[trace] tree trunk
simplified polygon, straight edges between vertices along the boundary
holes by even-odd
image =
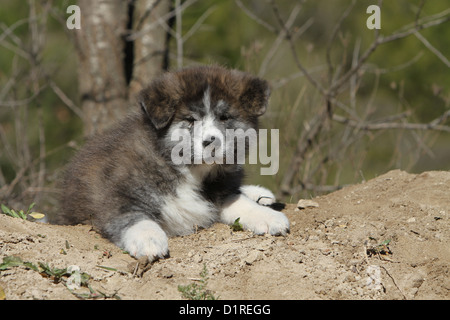
[[[132,0],[128,1],[118,0],[102,1],[78,0],[81,11],[81,29],[75,31],[75,43],[77,50],[79,65],[78,71],[79,89],[84,117],[84,135],[88,136],[104,130],[127,113],[132,106],[134,94],[152,78],[163,70],[163,64],[166,41],[166,32],[159,24],[147,32],[143,32],[133,40],[129,40],[138,26],[142,30],[146,30],[146,26],[167,14],[170,9],[170,0]]]
[[[136,38],[134,41],[134,59],[132,76],[129,88],[130,98],[133,99],[133,96],[143,88],[150,81],[156,76],[160,75],[161,72],[168,69],[168,38],[169,34],[165,30],[171,27],[167,18],[165,18],[171,9],[171,0],[139,0],[135,2],[135,8],[133,16],[133,31],[131,38]]]

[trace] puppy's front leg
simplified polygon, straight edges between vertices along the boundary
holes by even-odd
[[[275,195],[269,190],[263,187],[256,185],[245,185],[241,186],[240,191],[249,198],[261,205],[265,205],[268,206],[274,203],[275,201]]]
[[[271,208],[259,205],[244,194],[239,194],[228,197],[225,202],[222,208],[221,217],[221,222],[228,224],[233,224],[236,219],[240,218],[239,222],[243,225],[244,228],[252,231],[257,234],[262,234],[269,233],[273,235],[286,235],[289,231],[289,222],[286,216],[282,213],[271,209]]]
[[[120,247],[127,251],[133,256],[137,258],[147,256],[149,261],[153,261],[159,258],[164,258],[169,256],[168,241],[168,237],[164,231],[155,221],[148,219],[142,219],[126,227],[120,231],[120,237],[115,243]]]

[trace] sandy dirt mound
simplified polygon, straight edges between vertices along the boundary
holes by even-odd
[[[89,226],[57,226],[35,223],[0,215],[0,264],[15,256],[38,267],[35,271],[27,265],[4,267],[0,274],[0,298],[13,299],[72,299],[102,297],[129,299],[182,299],[178,285],[201,284],[200,273],[206,265],[209,279],[205,290],[221,299],[450,299],[450,172],[426,172],[416,176],[400,171],[392,171],[370,181],[345,188],[331,194],[313,199],[320,207],[299,210],[290,203],[284,210],[291,222],[291,232],[287,237],[257,236],[245,231],[232,231],[229,226],[219,224],[191,235],[170,239],[171,258],[158,261],[145,267],[91,230]],[[68,274],[59,277],[45,276],[39,263],[47,264],[50,269],[64,269],[74,264],[90,276],[85,285],[71,291],[67,288]]]

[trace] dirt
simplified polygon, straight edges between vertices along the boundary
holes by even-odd
[[[395,170],[366,182],[344,188],[336,192],[312,199],[319,206],[296,210],[296,204],[288,204],[283,210],[291,221],[291,233],[285,237],[257,236],[245,231],[232,231],[229,226],[218,224],[188,236],[172,238],[169,243],[171,257],[145,266],[101,237],[88,226],[56,226],[26,221],[0,214],[0,264],[4,257],[16,256],[37,266],[41,262],[48,264],[50,268],[66,268],[74,264],[90,276],[88,283],[93,293],[82,286],[71,291],[66,287],[68,276],[56,279],[22,265],[0,271],[0,297],[8,299],[73,299],[101,297],[128,299],[183,299],[177,286],[195,283],[200,284],[200,273],[206,265],[208,280],[205,290],[221,299],[450,299],[450,172],[427,172],[417,175]]]

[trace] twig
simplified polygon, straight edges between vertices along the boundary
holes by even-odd
[[[286,35],[286,39],[290,47],[296,65],[303,73],[308,80],[318,91],[322,93],[323,96],[327,96],[330,94],[325,90],[320,83],[313,78],[302,64],[299,59],[296,50],[291,31],[287,28],[280,13],[277,5],[274,0],[271,0],[270,3],[276,18],[280,26],[284,31]]]
[[[176,41],[177,53],[177,67],[180,68],[183,66],[183,46],[182,25],[182,17],[181,0],[175,0],[175,8],[176,28],[176,32],[175,37]]]
[[[84,116],[80,108],[77,106],[75,104],[59,87],[55,84],[53,80],[50,80],[49,83],[50,87],[54,92],[68,108],[74,112],[79,118],[83,119],[85,117]]]
[[[370,46],[359,59],[357,64],[355,65],[345,74],[337,81],[333,84],[329,90],[331,95],[337,92],[348,80],[351,76],[361,68],[363,64],[380,45],[384,44],[404,38],[416,33],[420,30],[424,29],[441,24],[445,22],[450,21],[450,17],[447,17],[421,24],[418,20],[412,28],[402,32],[397,32],[385,37],[380,36],[378,30],[376,30],[375,36],[374,40]]]
[[[177,9],[176,7],[175,9],[164,15],[160,17],[155,22],[148,24],[143,28],[140,30],[136,32],[130,33],[126,38],[127,41],[133,41],[141,37],[150,32],[154,29],[166,25],[166,22],[170,20],[172,18],[176,17]],[[193,4],[199,0],[188,0],[179,5],[179,9],[182,13],[185,9]]]
[[[433,46],[432,47],[431,43],[418,32],[415,32],[414,34],[425,46],[441,60],[446,66],[450,68],[450,61],[438,50]]]
[[[201,26],[206,19],[217,9],[217,6],[213,6],[207,9],[197,20],[193,26],[186,32],[184,36],[182,36],[183,43],[187,41]]]
[[[266,72],[269,61],[272,59],[275,53],[279,48],[281,43],[285,38],[286,37],[286,33],[285,29],[281,29],[278,35],[272,46],[269,50],[262,62],[261,65],[258,75],[262,77]],[[300,6],[296,5],[298,6],[295,6],[290,15],[286,23],[286,29],[290,28],[294,22],[300,11]]]
[[[326,52],[326,59],[328,66],[328,72],[329,84],[333,83],[332,82],[333,74],[332,76],[333,71],[333,67],[331,61],[331,47],[334,40],[342,23],[348,16],[356,3],[356,2],[357,1],[353,0],[351,4],[349,6],[344,12],[336,24],[331,34],[331,36],[328,42],[328,44]]]
[[[148,7],[142,15],[136,24],[136,30],[141,30],[143,24],[147,18],[149,18],[155,8],[160,4],[161,0],[157,0],[150,4],[152,5]]]
[[[367,247],[368,242],[369,241],[365,240],[363,246],[364,249],[363,253],[364,259],[367,265],[369,265],[369,262],[367,252],[368,248]]]
[[[281,195],[287,195],[291,194],[291,184],[297,172],[300,165],[303,160],[307,150],[311,147],[314,141],[321,131],[323,127],[325,122],[328,118],[328,112],[326,108],[323,108],[321,112],[315,116],[309,124],[309,130],[303,130],[301,135],[298,140],[297,147],[296,147],[294,156],[291,161],[285,173],[281,183],[280,188]]]
[[[396,129],[419,130],[433,130],[437,131],[450,132],[450,126],[440,125],[441,122],[434,120],[428,123],[423,124],[421,123],[404,123],[394,122],[372,123],[368,123],[360,122],[350,119],[344,117],[333,113],[333,120],[340,123],[363,130],[381,130]],[[446,118],[450,113],[449,111],[448,111],[438,118],[436,118],[440,120]]]
[[[193,281],[199,281],[200,282],[204,280],[205,279],[199,278],[189,278],[189,277],[186,279]]]
[[[396,282],[394,278],[388,271],[384,266],[381,265],[378,267],[382,268],[391,279],[393,282],[393,283],[395,286],[399,291],[402,295],[404,300],[407,300],[407,297],[406,296],[400,288]]]
[[[5,101],[0,101],[0,107],[15,107],[29,104],[31,102],[47,87],[47,85],[43,85],[29,97],[24,99],[19,100]]]
[[[244,6],[240,0],[235,0],[235,2],[247,16],[256,22],[264,27],[268,30],[275,33],[278,33],[278,30],[274,27],[268,23],[264,21],[260,18],[253,14],[248,8]]]
[[[132,275],[134,278],[137,274],[137,272],[139,268],[139,263],[140,265],[139,260],[136,264],[132,274]]]
[[[31,168],[29,167],[35,166],[39,161],[43,161],[40,156],[32,161],[20,167],[20,170],[16,174],[13,180],[7,185],[6,184],[0,188],[0,200],[9,198],[17,184],[21,182],[21,181],[25,176],[26,172]],[[71,147],[73,145],[73,141],[69,142],[57,147],[54,149],[45,153],[45,157],[49,157],[50,155],[54,154],[67,147]],[[28,186],[25,191],[31,189]],[[0,128],[0,134],[2,131],[0,126]]]

